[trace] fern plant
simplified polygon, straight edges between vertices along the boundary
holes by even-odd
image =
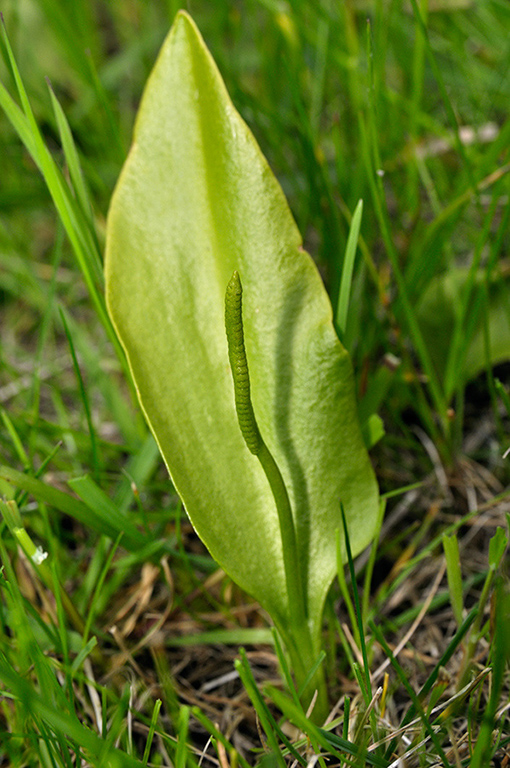
[[[106,290],[108,311],[127,356],[142,407],[177,490],[199,536],[224,570],[268,611],[283,639],[305,703],[318,688],[317,718],[325,714],[326,694],[322,672],[307,680],[321,650],[321,622],[325,598],[337,568],[336,531],[341,529],[340,500],[345,508],[353,553],[358,553],[373,537],[378,511],[378,490],[358,421],[350,359],[334,329],[330,302],[314,263],[302,247],[301,238],[282,191],[249,130],[231,102],[215,64],[190,16],[180,11],[165,43],[145,90],[137,120],[133,144],[114,193],[107,221]],[[225,330],[225,290],[230,359]],[[241,275],[244,288],[244,305],[241,311]]]

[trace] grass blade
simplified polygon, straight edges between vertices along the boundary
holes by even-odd
[[[353,593],[357,625],[359,635],[360,647],[363,660],[363,672],[365,685],[363,686],[366,704],[369,705],[372,698],[372,694],[370,674],[363,622],[363,618],[357,585],[356,577],[350,544],[349,534],[343,505],[342,502],[340,504],[347,556]]]
[[[26,491],[39,500],[71,516],[86,526],[95,530],[115,540],[120,533],[124,531],[122,546],[133,551],[137,551],[151,543],[149,539],[128,524],[126,518],[122,517],[122,527],[120,527],[121,520],[117,517],[118,527],[111,522],[105,511],[106,507],[103,506],[101,512],[97,512],[93,505],[89,506],[81,501],[66,493],[52,487],[33,477],[8,467],[0,466],[0,477],[22,490]],[[78,488],[80,484],[78,479]]]
[[[429,676],[426,682],[420,690],[408,710],[401,723],[401,727],[403,727],[412,721],[417,713],[417,708],[416,704],[424,700],[430,692],[438,679],[442,669],[446,666],[471,627],[478,614],[478,606],[475,606],[470,612],[451,640],[446,650],[441,657]],[[390,744],[386,753],[388,757],[392,754],[396,746],[396,742],[394,739]],[[370,622],[368,626],[373,627],[373,622]],[[378,630],[380,635],[382,636],[381,630]]]
[[[30,716],[41,718],[53,730],[64,737],[79,744],[93,756],[102,755],[103,765],[107,768],[140,768],[143,763],[112,746],[109,746],[89,728],[84,727],[74,714],[70,714],[55,706],[49,701],[47,695],[37,694],[28,681],[19,675],[5,659],[0,656],[0,679],[9,689],[16,699],[22,702]]]
[[[341,340],[344,338],[346,329],[350,293],[355,259],[361,223],[363,208],[363,201],[359,200],[352,217],[344,258],[335,320],[335,324]]]
[[[456,536],[449,536],[443,535],[443,546],[445,554],[450,598],[455,618],[458,626],[461,626],[463,619],[463,595],[462,578],[458,540]]]
[[[47,80],[51,100],[60,136],[61,141],[71,180],[74,189],[82,211],[84,215],[90,224],[91,235],[95,238],[95,233],[92,212],[92,207],[88,191],[83,174],[77,150],[68,121],[64,112],[49,80]],[[99,247],[96,241],[97,252],[99,252]]]
[[[63,313],[60,314],[66,336],[68,341],[74,368],[78,383],[82,401],[84,408],[89,433],[92,452],[92,462],[94,474],[96,478],[99,476],[99,460],[98,447],[87,393],[81,372],[72,338]]]
[[[143,756],[142,761],[143,766],[147,767],[155,732],[160,710],[162,703],[161,699],[157,699],[154,704],[153,710]]]
[[[356,765],[364,764],[380,768],[387,768],[389,762],[383,758],[364,750],[360,750],[357,745],[343,738],[330,733],[318,727],[311,723],[301,709],[295,705],[293,701],[281,691],[271,686],[267,686],[266,691],[273,701],[289,720],[295,724],[310,740],[316,750],[316,754],[320,753],[320,747],[343,763],[351,757],[355,758],[355,761],[349,764]]]
[[[381,629],[371,622],[370,626],[377,640],[389,658],[398,676],[400,681],[408,693],[413,703],[415,710],[422,721],[425,729],[427,733],[434,745],[438,756],[441,760],[445,768],[450,768],[449,762],[442,748],[436,733],[428,719],[427,715],[420,703],[419,695],[416,694],[408,681],[407,675],[393,654],[386,642]]]
[[[0,104],[43,175],[46,184],[72,246],[98,316],[105,329],[122,365],[128,381],[130,381],[129,369],[125,357],[106,310],[103,290],[104,285],[101,261],[96,239],[91,236],[89,223],[71,192],[44,141],[31,108],[29,100],[2,20],[0,27],[1,38],[19,94],[24,114],[17,107],[4,87],[0,83]]]
[[[295,751],[276,723],[262,697],[259,691],[244,650],[241,647],[240,652],[241,658],[235,661],[235,667],[239,674],[241,680],[253,704],[274,755],[276,762],[281,768],[285,768],[286,763],[281,751],[277,737],[277,733],[291,751]]]
[[[232,745],[219,730],[215,724],[200,710],[200,708],[196,706],[192,708],[192,713],[195,717],[211,735],[216,740],[221,743],[228,753],[232,753]],[[242,768],[251,768],[250,765],[243,756],[235,752],[235,760],[238,760]]]

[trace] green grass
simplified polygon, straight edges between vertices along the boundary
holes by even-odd
[[[510,477],[502,453],[510,445],[505,380],[510,359],[508,269],[510,94],[510,8],[504,0],[373,1],[190,1],[186,6],[197,21],[235,102],[255,134],[286,193],[308,249],[317,260],[337,314],[338,329],[353,358],[363,421],[379,412],[387,432],[372,453],[388,506],[377,549],[341,574],[326,607],[324,668],[331,690],[332,720],[320,729],[302,711],[287,662],[258,608],[221,574],[195,538],[138,409],[124,358],[104,308],[102,265],[105,217],[111,192],[125,156],[142,87],[180,3],[170,1],[91,4],[85,0],[5,2],[0,95],[0,416],[1,571],[0,578],[0,766],[192,765],[219,760],[222,765],[307,763],[314,752],[322,764],[390,766],[405,753],[419,765],[484,766],[509,751],[509,679],[506,485]],[[464,269],[453,300],[440,304],[445,277]],[[435,311],[426,315],[424,300],[433,294]]]

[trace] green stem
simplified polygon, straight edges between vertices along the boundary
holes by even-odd
[[[314,644],[307,622],[287,627],[277,627],[286,647],[297,688],[300,694],[300,699],[305,710],[308,708],[316,691],[317,695],[311,717],[312,722],[323,724],[329,712],[329,703],[324,664],[322,662],[310,677],[310,671],[316,663],[320,652],[320,643],[317,639]]]
[[[316,661],[319,653],[318,642],[313,641],[308,623],[305,587],[301,568],[296,530],[289,497],[280,469],[262,437],[257,424],[251,400],[249,372],[245,347],[242,314],[242,286],[238,272],[234,271],[226,290],[225,305],[225,322],[229,353],[229,359],[233,377],[236,409],[241,432],[248,448],[259,460],[270,486],[277,510],[280,533],[289,611],[289,626],[278,626],[285,642],[299,688],[305,683],[310,670]],[[315,712],[318,720],[327,713],[327,690],[322,665],[314,674],[302,695],[303,701],[307,706],[316,688],[319,692]]]
[[[239,273],[235,270],[226,290],[225,303],[225,324],[228,343],[229,359],[233,377],[236,411],[241,432],[248,448],[259,460],[268,480],[276,505],[280,531],[290,617],[293,625],[299,626],[306,622],[306,604],[299,561],[297,539],[290,501],[284,481],[278,466],[262,437],[257,424],[251,400],[249,371],[244,341],[244,332],[242,314],[242,286]]]
[[[263,440],[260,450],[257,456],[268,480],[275,502],[277,509],[282,545],[285,574],[289,601],[289,608],[292,618],[292,623],[298,625],[307,619],[306,603],[302,581],[295,528],[290,502],[283,478],[274,458]]]

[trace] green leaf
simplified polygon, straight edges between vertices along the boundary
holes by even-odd
[[[376,443],[384,437],[385,433],[383,420],[376,413],[372,413],[365,422],[361,424],[362,435],[367,449],[371,449]]]
[[[363,201],[360,199],[352,217],[344,259],[335,322],[341,338],[344,341],[347,319],[352,278],[361,222],[363,207]]]
[[[93,759],[100,758],[101,764],[107,768],[141,768],[143,764],[137,759],[132,757],[108,743],[106,739],[100,737],[90,728],[83,725],[79,720],[75,713],[55,706],[50,699],[47,691],[43,694],[39,694],[23,676],[19,675],[2,655],[0,659],[0,681],[23,705],[27,718],[41,719],[45,723],[57,734],[72,740],[89,753]]]
[[[95,497],[90,494],[89,488],[93,486],[92,481],[86,478],[79,478],[69,482],[73,489],[82,493],[85,503],[68,494],[50,486],[34,477],[5,466],[0,466],[0,478],[20,489],[34,496],[37,500],[52,506],[77,520],[87,526],[115,540],[122,533],[122,546],[131,551],[138,551],[143,547],[151,544],[150,539],[139,531],[129,520],[128,516],[118,514],[112,518],[110,514],[111,510],[105,505],[100,497]],[[97,501],[102,502],[96,507]]]
[[[499,567],[508,544],[508,537],[503,528],[498,526],[495,533],[490,540],[489,545],[489,550],[488,559],[490,568],[495,570]]]
[[[78,200],[81,207],[82,212],[91,224],[91,234],[94,238],[92,206],[86,184],[83,175],[77,149],[65,114],[57,98],[49,81],[48,85],[53,109],[60,135],[62,146],[69,171],[70,178]]]
[[[463,619],[463,594],[461,565],[458,541],[456,534],[451,536],[443,535],[442,541],[445,554],[447,569],[447,575],[451,604],[458,627],[462,625]]]
[[[270,697],[287,718],[303,732],[318,752],[317,746],[321,746],[327,756],[331,754],[341,762],[346,762],[346,755],[351,755],[357,759],[356,765],[364,765],[377,766],[381,768],[388,768],[389,762],[377,755],[367,751],[360,746],[346,739],[319,728],[310,721],[299,707],[284,693],[271,685],[266,685],[264,689],[266,694]]]
[[[2,17],[0,24],[0,45],[9,64],[18,92],[23,111],[16,104],[1,82],[0,85],[0,108],[4,111],[41,173],[57,210],[76,257],[96,311],[124,367],[125,363],[123,358],[105,306],[103,291],[103,274],[97,239],[93,231],[91,218],[82,211],[79,203],[73,194],[60,169],[56,164],[44,140],[31,107],[7,34]],[[67,136],[64,141],[64,152],[69,155],[69,142]],[[60,130],[63,130],[62,121],[57,116]]]
[[[243,279],[243,318],[253,406],[260,431],[283,476],[292,506],[310,630],[314,648],[308,660],[311,666],[319,650],[320,622],[326,594],[336,570],[335,531],[340,525],[340,498],[345,507],[353,553],[359,553],[372,539],[378,511],[378,491],[358,422],[351,363],[334,330],[331,306],[315,265],[302,248],[302,241],[282,191],[249,130],[231,102],[215,65],[191,18],[180,11],[147,84],[137,120],[134,141],[113,197],[107,223],[106,284],[108,309],[125,350],[146,418],[155,436],[175,486],[200,537],[223,568],[268,610],[289,645],[289,606],[277,511],[268,481],[256,457],[249,452],[238,426],[224,323],[224,294],[234,269]]]
[[[468,319],[462,339],[463,348],[460,352],[460,364],[457,371],[457,380],[464,383],[472,379],[484,370],[488,364],[493,365],[510,360],[510,302],[507,282],[501,276],[488,285],[488,298],[486,306],[478,306],[481,297],[471,299],[471,315]],[[420,327],[436,370],[442,381],[445,375],[458,313],[464,291],[470,278],[468,269],[457,267],[432,279],[418,304],[417,315]],[[475,288],[479,289],[484,278],[484,270],[479,270],[475,278]],[[491,348],[487,349],[484,321],[485,321]]]

